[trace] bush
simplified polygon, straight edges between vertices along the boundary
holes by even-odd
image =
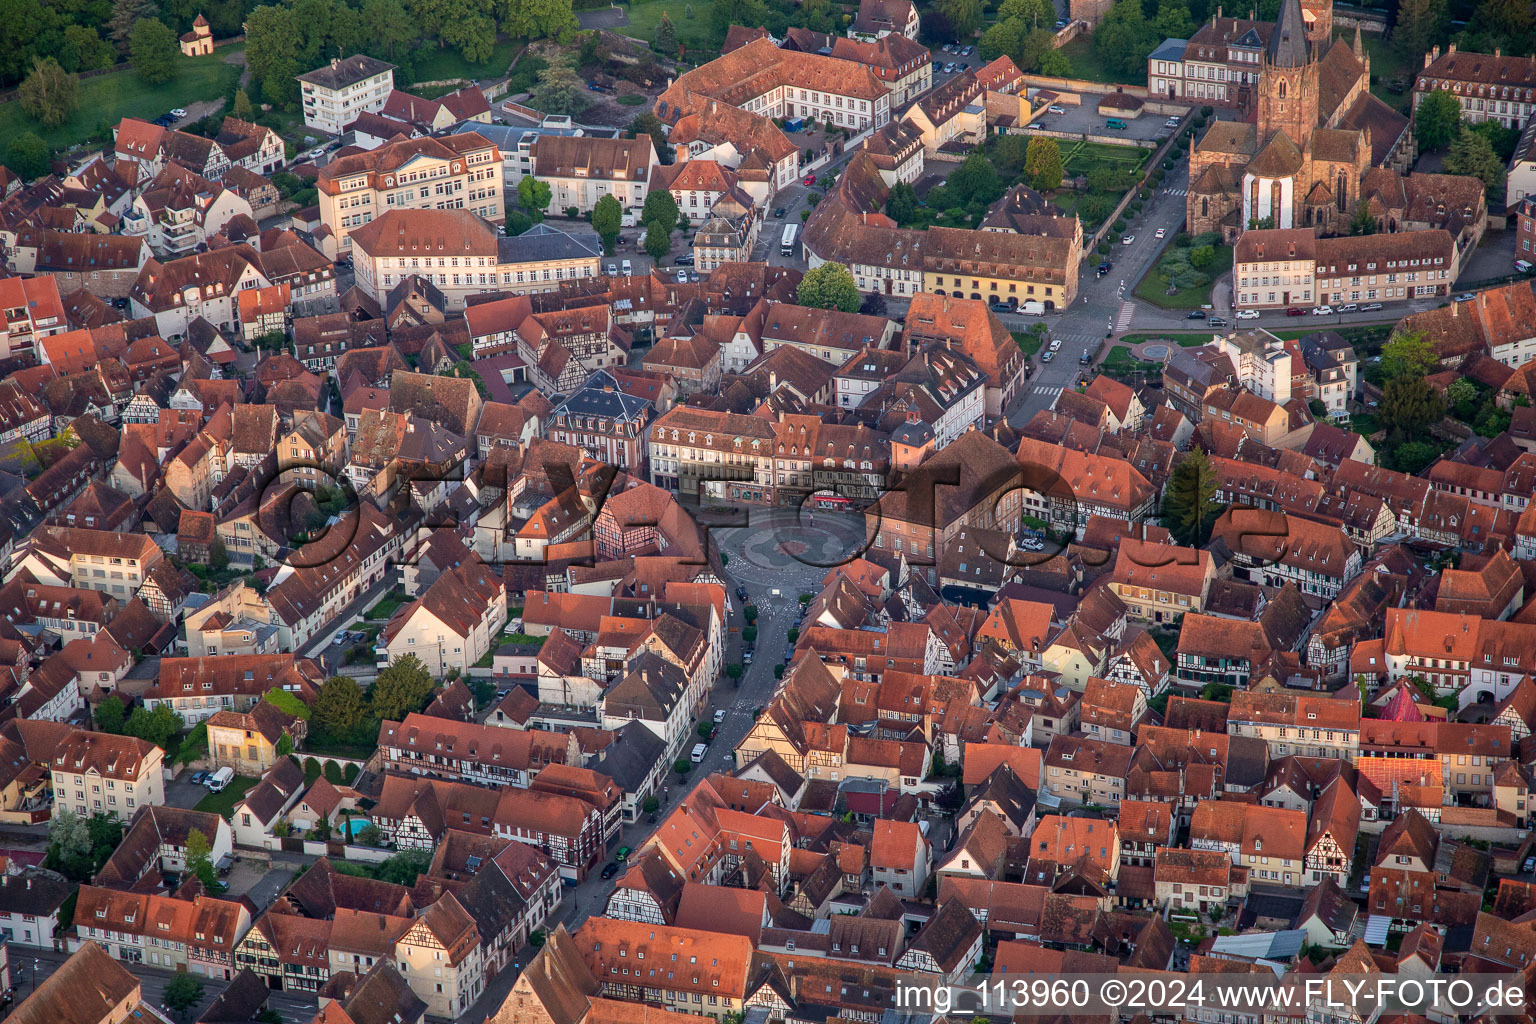
[[[673,769],[679,776],[685,776],[691,772],[693,766],[690,760],[686,758],[678,758],[673,765]]]
[[[1126,226],[1126,222],[1123,218],[1119,218],[1113,223],[1112,230],[1117,233],[1123,232]]]
[[[645,96],[637,94],[626,94],[621,96],[617,97],[617,102],[622,105],[631,106],[637,106],[645,103]]]
[[[325,779],[333,785],[343,785],[343,777],[341,767],[335,760],[325,762],[323,773]]]
[[[350,785],[354,782],[360,773],[359,766],[355,763],[348,763],[343,772],[343,777],[345,784]]]
[[[314,757],[310,757],[304,760],[304,770],[307,783],[312,783],[322,775],[323,770],[321,765]]]

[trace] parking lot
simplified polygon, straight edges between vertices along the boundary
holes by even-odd
[[[1055,104],[1064,112],[1059,114],[1047,111],[1031,123],[1031,127],[1042,128],[1067,133],[1108,137],[1122,136],[1133,140],[1156,140],[1171,133],[1172,129],[1164,125],[1168,116],[1144,112],[1140,117],[1132,117],[1126,114],[1114,115],[1102,115],[1097,112],[1100,97],[1085,93],[1079,106],[1068,102]],[[1127,127],[1123,131],[1106,127],[1112,116],[1124,121]]]

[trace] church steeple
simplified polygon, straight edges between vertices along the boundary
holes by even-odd
[[[1311,63],[1311,54],[1307,38],[1306,25],[1299,0],[1282,0],[1279,18],[1271,36],[1267,51],[1267,63],[1280,68],[1299,68]]]
[[[1364,60],[1364,52],[1360,24],[1357,22],[1355,26],[1355,31],[1353,43],[1353,51],[1357,59]]]

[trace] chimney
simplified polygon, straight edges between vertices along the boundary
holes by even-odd
[[[332,58],[331,63],[331,68],[334,70],[338,69],[340,61],[339,58]]]

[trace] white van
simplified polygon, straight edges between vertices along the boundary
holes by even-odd
[[[692,763],[698,764],[703,761],[707,753],[707,744],[700,742],[695,745],[692,751],[691,758]]]
[[[206,784],[210,792],[216,793],[223,790],[233,778],[234,773],[232,767],[226,766],[219,769],[208,778]]]
[[[1045,314],[1045,307],[1042,301],[1031,300],[1023,303],[1019,308],[1019,312],[1024,315],[1043,317]]]
[[[621,263],[621,270],[623,275],[631,275],[632,271],[631,261],[625,258]]]

